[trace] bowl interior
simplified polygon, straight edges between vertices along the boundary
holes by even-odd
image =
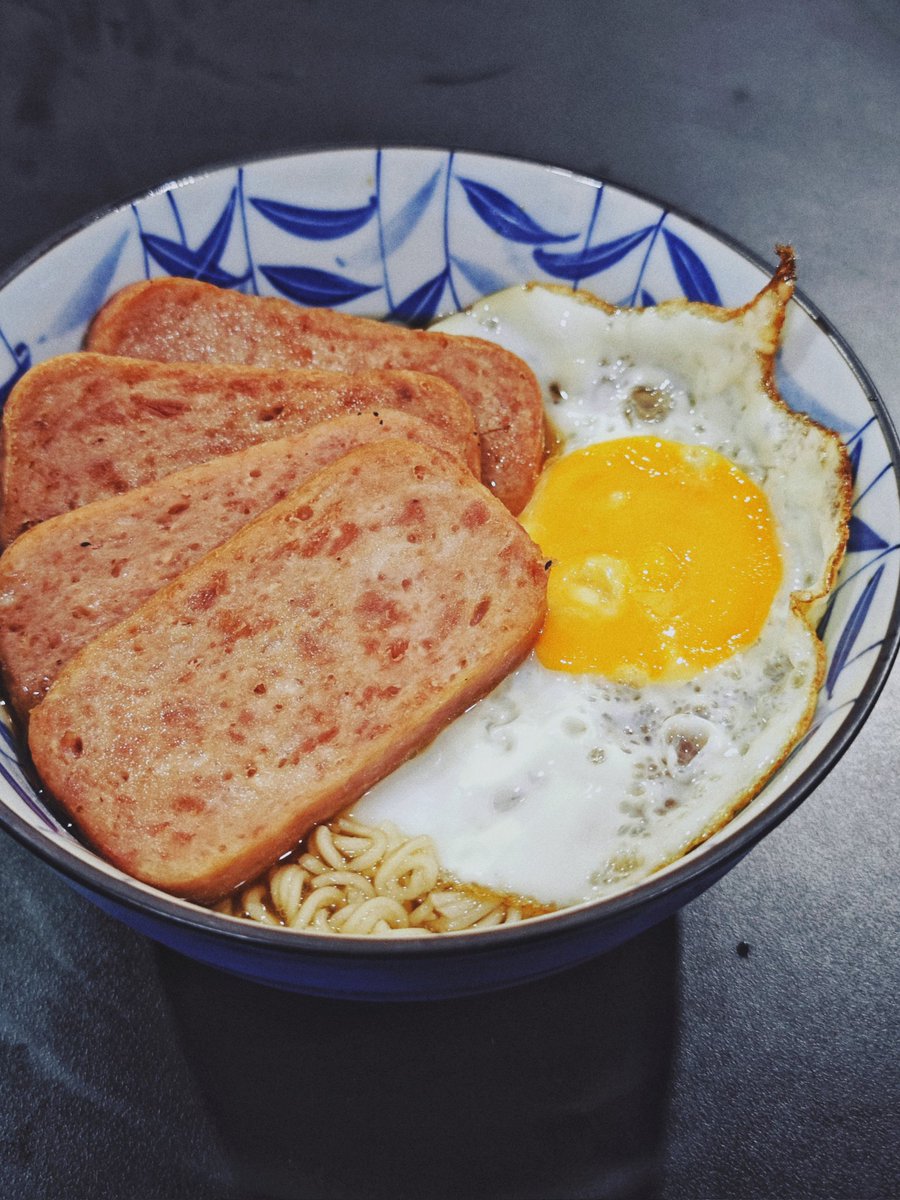
[[[0,401],[31,364],[80,347],[90,319],[106,298],[127,283],[166,274],[187,275],[226,287],[421,325],[503,287],[535,279],[585,288],[613,303],[645,305],[676,296],[734,306],[746,303],[767,280],[767,268],[721,236],[643,196],[551,167],[481,155],[422,149],[360,149],[308,153],[224,168],[172,184],[94,218],[15,269],[0,290]],[[774,825],[822,778],[858,730],[883,683],[897,647],[900,526],[895,437],[882,405],[854,357],[802,298],[791,306],[778,366],[780,391],[788,403],[840,432],[848,447],[854,472],[854,498],[847,557],[820,627],[829,664],[812,727],[771,782],[749,806],[705,845],[634,890],[637,894],[734,844],[751,827]],[[0,824],[90,890],[127,888],[138,904],[192,912],[191,906],[130,880],[85,849],[45,804],[13,731],[0,724]]]

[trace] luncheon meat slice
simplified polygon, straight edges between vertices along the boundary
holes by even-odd
[[[138,487],[170,472],[261,442],[292,435],[319,421],[351,412],[379,412],[383,407],[403,411],[430,421],[456,442],[457,451],[478,473],[479,453],[472,411],[453,387],[435,376],[407,371],[367,371],[356,374],[319,370],[282,370],[230,365],[163,363],[86,353],[56,357],[31,369],[19,382],[8,399],[3,418],[3,467],[0,542],[5,545],[25,529],[49,517],[100,498]]]
[[[94,319],[86,347],[99,352],[170,361],[189,360],[246,363],[272,367],[299,365],[350,371],[377,368],[400,368],[433,373],[453,384],[472,407],[481,439],[482,481],[516,514],[530,498],[541,465],[544,441],[543,409],[539,387],[530,367],[507,350],[478,338],[415,330],[324,309],[304,308],[282,299],[251,296],[184,278],[161,278],[128,286],[111,298]]]
[[[311,826],[347,805],[436,735],[447,723],[497,683],[525,656],[537,635],[545,609],[545,572],[540,552],[505,508],[454,457],[411,441],[383,440],[358,447],[324,469],[160,591],[132,615],[100,636],[70,661],[30,718],[29,744],[38,773],[90,842],[122,870],[166,890],[199,901],[215,900],[289,850]]]
[[[318,423],[293,438],[266,442],[168,475],[145,486],[89,504],[51,518],[19,536],[0,559],[0,670],[7,695],[21,719],[39,702],[65,663],[102,631],[131,614],[158,589],[327,464],[364,442],[387,438],[407,438],[454,452],[457,447],[436,426],[410,415],[383,409],[379,414],[359,413]]]

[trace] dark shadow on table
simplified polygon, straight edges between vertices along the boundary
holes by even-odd
[[[377,1004],[306,997],[273,991],[208,969],[163,949],[158,951],[160,977],[182,1037],[183,1051],[232,1156],[243,1200],[612,1200],[652,1200],[659,1190],[667,1096],[677,1020],[678,925],[675,917],[600,958],[554,977],[505,991],[451,1001]]]

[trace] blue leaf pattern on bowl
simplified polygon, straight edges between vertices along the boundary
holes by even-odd
[[[225,270],[219,264],[229,239],[237,200],[238,189],[235,185],[222,212],[198,248],[194,251],[187,245],[177,206],[171,192],[168,197],[177,221],[182,238],[179,242],[150,233],[140,232],[141,240],[146,252],[170,275],[192,278],[226,288],[234,288],[245,282],[250,276],[250,270],[238,276]]]
[[[454,255],[451,261],[475,290],[478,295],[486,295],[503,289],[508,284],[503,276],[488,267]]]
[[[46,336],[57,337],[84,326],[102,305],[130,235],[126,230],[115,241],[110,248],[87,274],[48,330]]]
[[[278,227],[295,236],[315,240],[331,240],[343,237],[363,227],[374,215],[377,209],[377,201],[374,194],[365,206],[347,209],[323,209],[303,207],[257,197],[250,197],[250,202],[261,214]]]
[[[776,383],[782,399],[794,410],[805,413],[821,424],[845,436],[855,433],[854,424],[832,412],[815,396],[809,391],[801,386],[784,365],[783,354],[780,350],[776,357]],[[848,448],[852,449],[852,440],[848,440]]]
[[[648,238],[654,230],[654,226],[648,226],[631,234],[573,253],[547,251],[540,249],[534,251],[534,260],[544,271],[553,276],[571,281],[587,278],[605,270],[622,260]]]
[[[848,459],[851,475],[851,480],[855,488],[858,476],[863,446],[861,439],[856,439],[848,448]]]
[[[446,268],[419,287],[396,306],[390,314],[392,319],[417,327],[422,327],[428,324],[434,317],[448,281],[448,272]]]
[[[268,265],[259,265],[259,271],[279,292],[298,303],[313,306],[328,306],[341,305],[366,294],[379,290],[381,284],[370,285],[316,268]]]
[[[568,242],[577,237],[577,233],[558,234],[546,229],[533,220],[524,210],[498,189],[471,179],[459,176],[458,181],[462,186],[473,209],[494,232],[511,241],[534,245],[550,242]]]
[[[23,342],[18,343],[13,347],[0,330],[0,339],[12,360],[12,369],[0,385],[0,408],[4,404],[13,388],[18,381],[32,365],[32,356],[29,346]]]
[[[441,175],[441,169],[434,171],[422,186],[416,190],[393,216],[381,225],[380,254],[388,257],[396,253],[405,243],[417,226],[426,211],[433,196]],[[379,196],[380,194],[380,169],[379,171]]]
[[[850,659],[850,655],[864,625],[866,617],[884,571],[882,564],[868,581],[857,600],[837,642],[827,674],[825,684],[826,693],[829,698],[833,695],[838,678]]]
[[[663,236],[679,283],[686,298],[691,301],[720,305],[721,298],[709,272],[699,256],[685,241],[667,228],[662,228]]]
[[[855,515],[851,515],[849,526],[847,548],[847,552],[856,552],[872,550],[880,550],[887,547],[888,543],[866,523],[860,518]]]
[[[217,266],[225,250],[230,233],[237,199],[237,185],[231,191],[226,205],[218,219],[196,252],[196,257],[201,271]],[[170,191],[169,198],[174,208],[174,198]]]
[[[225,271],[211,264],[205,267],[201,266],[197,254],[173,241],[152,235],[144,235],[142,239],[147,250],[156,262],[170,275],[195,279],[224,288],[235,288],[248,279],[249,273],[238,276]]]

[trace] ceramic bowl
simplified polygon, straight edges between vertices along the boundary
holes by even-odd
[[[366,149],[309,152],[221,168],[172,183],[91,218],[15,267],[0,286],[0,394],[4,398],[31,364],[80,347],[88,322],[107,296],[129,282],[166,274],[187,275],[226,287],[420,325],[502,287],[534,279],[586,288],[613,303],[646,305],[674,296],[740,306],[761,288],[771,268],[718,234],[646,197],[556,168],[503,158],[434,149]],[[503,986],[561,969],[603,951],[676,910],[719,878],[822,780],[858,732],[883,684],[898,645],[898,547],[900,543],[896,439],[882,403],[853,355],[809,302],[792,302],[777,374],[786,401],[840,432],[848,446],[856,480],[847,559],[819,630],[827,648],[827,669],[811,730],[763,792],[723,830],[681,860],[619,895],[509,927],[423,939],[385,940],[302,934],[225,917],[178,900],[128,878],[89,851],[44,804],[21,744],[4,725],[0,731],[0,824],[91,900],[129,926],[200,960],[259,981],[302,992],[374,998],[444,997]]]

